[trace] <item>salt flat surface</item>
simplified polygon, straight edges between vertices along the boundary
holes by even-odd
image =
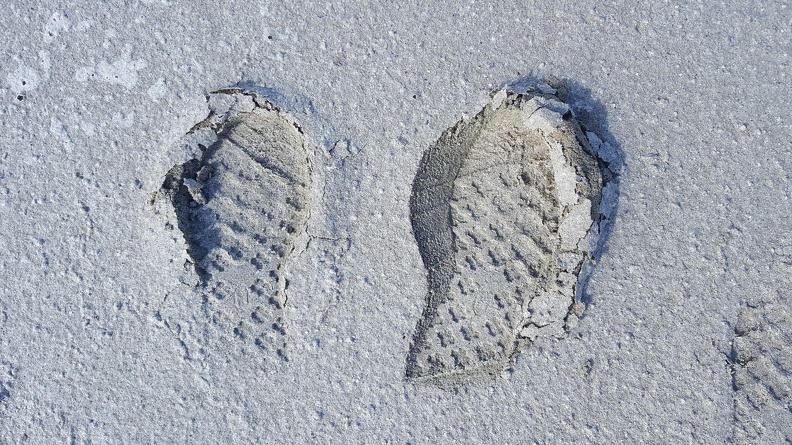
[[[792,440],[792,371],[789,367],[792,247],[792,127],[789,119],[792,10],[784,1],[637,5],[631,2],[439,2],[399,5],[365,2],[198,2],[149,0],[137,2],[5,2],[0,39],[0,259],[0,443],[396,443],[781,443]],[[450,386],[405,379],[405,360],[427,293],[426,273],[410,224],[408,199],[422,153],[463,116],[475,116],[501,86],[551,77],[565,81],[576,117],[614,147],[614,160],[622,165],[614,225],[586,288],[586,310],[566,339],[539,338],[499,377]],[[286,272],[289,361],[277,362],[251,348],[213,338],[204,299],[196,293],[183,233],[168,226],[167,206],[151,202],[171,168],[194,157],[198,142],[184,143],[186,133],[208,115],[207,93],[231,86],[255,88],[297,122],[312,148],[311,217]]]

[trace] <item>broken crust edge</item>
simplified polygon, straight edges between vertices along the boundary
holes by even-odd
[[[616,174],[606,175],[607,167],[597,151],[592,145],[568,104],[558,97],[559,90],[566,92],[565,86],[555,78],[520,91],[507,86],[491,93],[492,99],[473,117],[465,115],[452,126],[445,130],[421,158],[421,165],[431,149],[442,142],[459,137],[464,132],[472,130],[471,123],[483,120],[503,106],[512,106],[516,102],[538,98],[552,102],[561,109],[554,110],[571,130],[578,145],[595,162],[596,192],[583,199],[595,198],[595,202],[591,202],[591,224],[579,241],[578,249],[585,243],[584,257],[574,272],[577,278],[573,286],[573,297],[563,321],[563,331],[565,337],[576,327],[586,308],[586,304],[582,300],[583,292],[593,272],[600,244],[600,236],[609,216],[600,212],[605,187],[614,181]],[[521,335],[521,331],[532,324],[523,324],[519,331],[513,331],[514,341],[506,359],[486,361],[477,366],[420,376],[410,375],[416,356],[420,354],[418,343],[432,327],[430,322],[436,314],[440,299],[431,290],[425,297],[426,303],[416,326],[407,356],[406,380],[417,383],[429,383],[445,387],[477,381],[492,380],[505,373],[513,366],[517,358],[534,340]],[[563,154],[568,160],[565,164],[575,167],[585,165],[578,153],[571,153],[564,149]],[[578,203],[565,209],[562,220],[576,207]],[[561,128],[556,127],[555,132],[560,132]]]
[[[217,135],[221,134],[226,124],[233,119],[239,116],[253,111],[259,109],[276,112],[278,116],[290,123],[307,142],[307,137],[302,128],[292,115],[280,107],[276,105],[265,96],[253,90],[239,87],[228,87],[215,90],[205,94],[206,103],[210,106],[209,112],[205,118],[191,127],[186,134],[191,134],[203,128],[211,128]],[[254,108],[248,111],[235,111],[231,109],[224,110],[222,114],[211,108],[211,98],[222,94],[230,96],[241,95],[249,97],[253,100]],[[306,160],[310,171],[311,165],[310,158]],[[306,152],[308,147],[304,145]]]

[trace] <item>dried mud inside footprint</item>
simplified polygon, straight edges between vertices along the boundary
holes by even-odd
[[[425,152],[413,184],[410,206],[411,225],[428,275],[428,291],[424,312],[418,323],[407,360],[407,378],[429,378],[483,372],[498,373],[518,350],[539,336],[564,337],[567,322],[578,315],[583,305],[576,303],[581,271],[597,242],[599,212],[603,183],[598,161],[567,105],[549,92],[530,91],[521,95],[503,90],[473,119],[463,120],[445,132],[436,143]]]
[[[166,177],[162,190],[172,201],[200,282],[197,290],[203,293],[212,323],[230,339],[251,345],[286,360],[286,328],[283,313],[287,298],[284,272],[298,236],[306,229],[309,208],[310,168],[305,140],[299,128],[274,106],[256,95],[237,90],[228,90],[210,95],[210,100],[235,102],[243,111],[229,111],[222,115],[212,115],[192,130],[209,127],[217,133],[216,142],[203,149],[201,157],[173,167]]]

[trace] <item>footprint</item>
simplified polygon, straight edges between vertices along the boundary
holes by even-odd
[[[735,330],[735,336],[732,346],[732,365],[735,417],[736,422],[734,442],[740,444],[773,443],[788,443],[792,441],[792,308],[789,303],[790,299],[779,291],[769,291],[750,302],[742,309]],[[786,285],[778,289],[788,289]]]
[[[599,214],[603,185],[602,173],[589,142],[567,107],[548,84],[520,93],[503,90],[473,119],[463,120],[442,134],[439,140],[425,152],[413,183],[410,205],[412,228],[429,278],[425,309],[417,326],[407,359],[406,374],[408,378],[429,378],[484,372],[495,374],[502,371],[516,352],[539,336],[564,337],[567,323],[576,320],[583,306],[575,301],[585,274],[580,274],[597,243]]]
[[[216,133],[216,141],[207,147],[201,146],[201,155],[169,170],[160,192],[172,201],[180,227],[188,246],[188,252],[200,279],[196,289],[203,294],[212,323],[229,338],[248,343],[286,360],[286,326],[283,310],[288,298],[285,271],[298,236],[305,231],[309,213],[311,171],[306,140],[299,127],[268,101],[254,93],[237,89],[226,89],[211,94],[210,103],[214,111],[209,117],[192,129],[191,133],[210,130]]]

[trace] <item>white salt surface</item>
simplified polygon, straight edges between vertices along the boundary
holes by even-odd
[[[790,55],[792,9],[782,1],[634,5],[629,2],[435,2],[422,6],[364,2],[191,2],[175,0],[132,2],[21,2],[5,2],[0,38],[0,249],[0,443],[54,444],[177,443],[781,443],[792,438],[788,358],[790,333],[760,328],[738,355],[731,349],[740,312],[790,305],[792,254],[792,151]],[[450,387],[404,380],[405,358],[426,291],[425,271],[410,227],[407,201],[422,152],[463,115],[475,115],[501,85],[552,76],[565,80],[578,119],[618,150],[624,167],[619,186],[615,221],[585,290],[587,309],[567,339],[539,339],[499,378]],[[175,143],[207,115],[206,93],[234,85],[257,88],[294,118],[313,144],[313,200],[304,247],[288,267],[290,362],[278,365],[242,348],[203,348],[202,301],[193,292],[182,233],[166,229],[150,200],[170,168],[195,154]],[[734,381],[734,367],[768,363],[765,369]],[[771,333],[773,353],[752,349]]]

